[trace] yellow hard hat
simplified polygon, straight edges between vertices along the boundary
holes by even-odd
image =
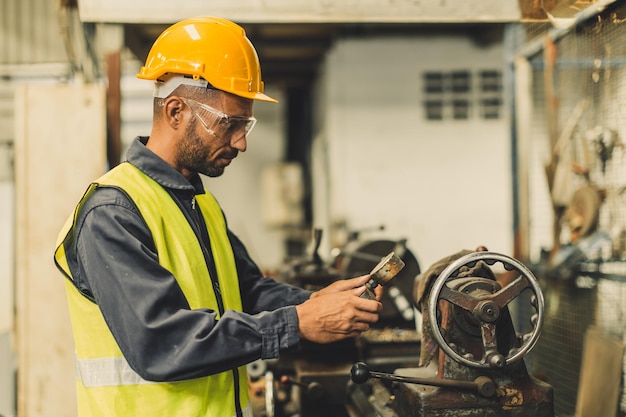
[[[153,80],[157,83],[154,96],[164,96],[163,89],[169,94],[179,84],[204,85],[208,82],[217,89],[250,99],[273,102],[277,100],[265,94],[258,56],[254,47],[247,37],[243,28],[236,24],[225,19],[207,16],[186,19],[172,25],[163,32],[154,43],[143,66],[137,75],[139,79]]]

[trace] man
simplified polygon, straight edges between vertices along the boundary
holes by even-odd
[[[137,77],[155,81],[153,128],[149,137],[137,137],[128,150],[127,160],[92,183],[59,236],[55,262],[67,278],[66,287],[76,347],[79,416],[209,416],[213,417],[252,416],[247,389],[246,364],[258,359],[274,358],[298,345],[301,339],[323,344],[359,335],[375,322],[382,307],[379,301],[360,298],[369,276],[340,281],[313,293],[263,277],[238,238],[229,229],[219,205],[210,193],[204,190],[199,174],[219,177],[238,154],[247,150],[247,136],[254,126],[253,100],[276,102],[265,94],[257,54],[241,27],[220,18],[198,17],[171,25],[155,42]]]

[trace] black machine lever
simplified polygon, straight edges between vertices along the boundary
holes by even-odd
[[[365,383],[370,377],[389,380],[399,382],[424,385],[453,388],[475,391],[479,394],[485,397],[492,397],[495,393],[496,388],[494,382],[489,377],[483,376],[479,376],[473,381],[461,381],[446,379],[438,379],[411,377],[402,376],[385,373],[370,371],[368,365],[362,362],[358,362],[351,367],[351,379],[354,383],[359,384]]]

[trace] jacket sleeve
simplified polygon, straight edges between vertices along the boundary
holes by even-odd
[[[160,265],[150,232],[135,207],[121,191],[110,188],[100,188],[90,197],[81,211],[77,223],[75,251],[69,259],[70,267],[80,289],[87,294],[92,294],[124,356],[132,368],[144,379],[155,381],[172,381],[189,379],[217,373],[260,359],[276,358],[283,351],[295,348],[299,344],[298,323],[295,307],[287,303],[275,304],[278,294],[300,293],[296,290],[281,288],[283,284],[266,282],[251,276],[246,278],[248,299],[258,295],[262,301],[248,301],[254,308],[248,313],[228,311],[218,320],[215,311],[204,309],[192,310],[174,276]],[[266,297],[259,294],[266,290],[275,295]],[[249,268],[248,260],[237,262]],[[297,301],[297,296],[290,299]]]
[[[282,307],[300,304],[310,298],[311,292],[289,284],[277,281],[270,277],[264,277],[259,268],[249,255],[244,245],[236,235],[229,230],[228,234],[235,257],[240,284],[240,288],[243,304],[244,311],[254,314],[264,311],[271,311]]]

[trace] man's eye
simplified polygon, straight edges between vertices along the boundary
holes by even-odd
[[[238,131],[244,128],[246,124],[247,123],[243,121],[234,119],[236,120],[229,120],[228,124],[225,125],[229,131],[234,131],[232,132]]]

